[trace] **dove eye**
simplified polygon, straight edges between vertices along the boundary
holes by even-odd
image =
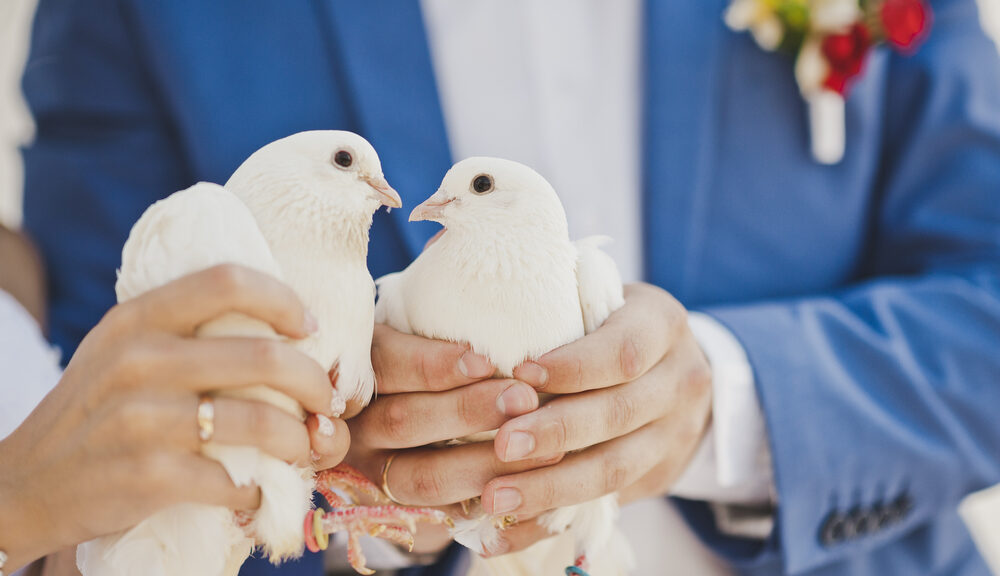
[[[348,168],[352,166],[353,162],[353,156],[349,151],[345,150],[339,150],[334,153],[332,160],[338,166],[342,168]]]
[[[483,195],[492,192],[494,188],[494,182],[491,176],[484,174],[476,176],[472,181],[471,188],[475,194]]]

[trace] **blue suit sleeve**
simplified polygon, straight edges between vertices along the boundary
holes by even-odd
[[[925,46],[913,57],[893,56],[887,81],[882,169],[868,254],[864,254],[866,281],[836,293],[708,310],[739,337],[751,360],[771,442],[778,496],[777,533],[766,550],[779,554],[788,573],[806,572],[891,542],[957,505],[965,494],[1000,481],[1000,430],[996,414],[1000,401],[1000,67],[996,50],[981,29],[973,0],[955,0],[936,4],[936,24]],[[849,525],[851,510],[894,512],[890,522],[866,512],[866,523]]]
[[[40,247],[47,263],[50,294],[50,335],[68,358],[84,335],[114,303],[113,287],[121,250],[131,225],[150,203],[191,183],[189,173],[171,130],[171,123],[158,100],[138,42],[132,37],[128,9],[121,3],[110,0],[79,2],[71,0],[41,0],[36,18],[31,50],[22,85],[37,126],[36,140],[25,152],[25,225]]]

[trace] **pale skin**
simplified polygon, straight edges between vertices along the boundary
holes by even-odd
[[[395,498],[404,504],[442,507],[451,514],[460,514],[459,502],[481,495],[487,513],[516,515],[519,524],[503,532],[499,553],[518,551],[548,536],[544,529],[527,520],[554,508],[588,501],[618,491],[621,503],[665,494],[687,466],[709,425],[711,410],[711,369],[688,326],[686,309],[665,291],[645,283],[626,286],[626,304],[595,332],[519,367],[511,380],[488,379],[494,369],[464,345],[429,340],[399,333],[385,326],[376,326],[372,354],[379,384],[379,399],[349,423],[354,441],[346,460],[379,483],[381,465],[394,450],[398,454],[389,469],[388,484]],[[500,428],[494,441],[434,449],[424,445]],[[443,529],[423,529],[416,550],[422,552],[441,550],[449,541]],[[538,410],[538,392],[556,396]]]
[[[269,404],[221,397],[215,400],[215,443],[254,446],[285,461],[310,464],[318,457],[327,462],[340,462],[347,450],[351,438],[345,422],[335,418],[333,436],[320,434],[318,419],[330,417],[332,391],[328,375],[312,360],[284,342],[255,339],[192,339],[197,326],[228,312],[239,312],[267,322],[280,334],[292,340],[306,337],[316,324],[289,287],[265,275],[228,264],[186,277],[113,308],[82,342],[59,383],[18,430],[0,443],[0,543],[8,555],[7,574],[53,551],[129,527],[159,510],[182,501],[254,510],[260,503],[257,487],[235,487],[219,463],[201,457],[196,416],[199,396],[205,392],[266,385],[297,399],[310,414],[305,423]]]

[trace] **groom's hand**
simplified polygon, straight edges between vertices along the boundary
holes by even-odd
[[[384,325],[377,325],[374,332],[372,356],[378,383],[378,398],[349,423],[353,442],[347,460],[370,478],[380,480],[381,466],[392,452],[400,451],[393,462],[388,480],[393,495],[403,503],[413,505],[448,505],[479,495],[485,483],[499,472],[527,468],[526,464],[507,465],[495,457],[490,442],[443,448],[421,448],[429,445],[496,429],[508,419],[534,410],[538,405],[538,395],[529,385],[511,379],[491,379],[494,369],[487,360],[471,351],[467,345],[431,340],[398,332]],[[494,474],[484,473],[484,468],[492,470]]]
[[[530,412],[538,407],[538,395],[528,384],[510,379],[491,379],[495,370],[486,359],[472,352],[467,345],[436,341],[401,333],[383,325],[375,325],[372,358],[378,380],[378,396],[374,402],[349,422],[352,440],[346,462],[356,467],[377,484],[381,483],[382,468],[389,456],[396,453],[386,479],[392,496],[402,504],[445,507],[480,495],[486,483],[495,477],[520,472],[557,461],[559,455],[507,464],[495,456],[491,442],[442,447],[426,446],[496,429],[509,419]],[[415,548],[419,552],[442,548],[449,540],[444,532],[430,546]]]
[[[669,293],[648,284],[626,286],[626,304],[595,332],[516,369],[514,376],[543,392],[558,395],[543,408],[503,423],[495,440],[495,457],[508,465],[570,453],[556,466],[499,476],[488,483],[483,493],[483,504],[488,513],[529,518],[555,508],[582,503],[616,491],[628,500],[665,494],[687,466],[707,427],[711,411],[711,370],[688,326],[686,310]],[[503,533],[502,552],[520,550],[549,535],[534,522],[523,522]]]

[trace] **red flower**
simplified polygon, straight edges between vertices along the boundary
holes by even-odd
[[[830,71],[824,85],[829,89],[845,95],[849,82],[861,72],[865,57],[872,44],[871,35],[866,26],[857,22],[851,29],[844,33],[831,35],[824,38],[821,49],[830,67]]]
[[[912,48],[925,34],[929,26],[930,20],[929,9],[922,0],[884,0],[880,12],[882,23],[887,41],[898,48],[906,50]]]

